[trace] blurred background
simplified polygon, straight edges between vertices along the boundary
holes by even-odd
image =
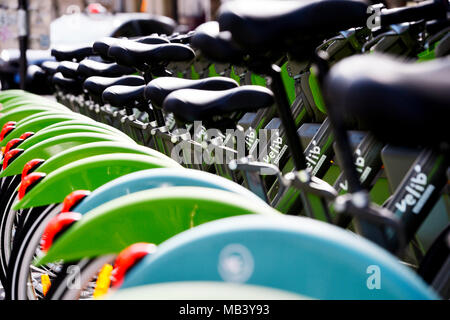
[[[53,59],[50,54],[50,48],[79,47],[92,44],[96,40],[104,36],[123,37],[135,37],[148,35],[154,33],[166,33],[175,32],[184,33],[194,29],[205,21],[214,20],[217,10],[222,3],[229,0],[0,0],[0,84],[2,89],[23,88],[38,94],[46,94],[46,88],[42,86],[36,74],[39,70],[38,66],[44,61]],[[170,31],[157,29],[148,21],[152,19],[164,19],[176,27]],[[387,7],[396,7],[406,5],[406,0],[382,0]]]
[[[176,25],[175,32],[183,33],[193,29],[200,24],[214,18],[214,14],[220,5],[221,0],[103,0],[97,1],[83,0],[0,0],[0,83],[3,90],[21,87],[20,52],[26,50],[27,75],[22,87],[36,93],[45,93],[45,88],[40,88],[38,83],[30,83],[35,81],[34,73],[41,62],[51,59],[50,48],[77,47],[90,44],[103,36],[124,37],[135,37],[147,35],[154,33],[167,33],[166,30],[154,29],[153,25],[148,23],[148,19],[168,19],[169,23]],[[26,28],[22,23],[25,19],[28,23]]]

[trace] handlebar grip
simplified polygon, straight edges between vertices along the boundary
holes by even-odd
[[[445,18],[447,14],[448,4],[448,0],[428,0],[414,6],[390,9],[385,9],[381,11],[380,20],[381,26],[387,26],[400,23],[407,22],[415,21],[425,19],[425,20],[438,19]]]

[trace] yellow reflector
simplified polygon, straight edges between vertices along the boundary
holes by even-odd
[[[4,150],[5,152],[6,147],[2,147],[1,150],[1,154],[4,154]]]
[[[110,286],[111,279],[111,275],[113,268],[113,266],[109,264],[105,264],[102,268],[98,276],[96,283],[95,289],[93,295],[94,299],[98,299],[105,295],[108,291]]]
[[[47,274],[43,274],[42,276],[41,274],[41,280],[42,288],[44,296],[46,296],[47,293],[50,288],[51,284],[51,282],[49,276]]]

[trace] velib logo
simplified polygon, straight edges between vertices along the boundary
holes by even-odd
[[[414,168],[416,175],[411,178],[405,188],[405,194],[403,198],[399,201],[395,203],[395,208],[401,212],[401,213],[405,213],[408,208],[413,207],[412,212],[418,214],[428,199],[435,188],[434,186],[430,184],[426,188],[427,182],[427,176],[423,173],[420,165],[416,165]]]
[[[218,271],[222,279],[227,282],[234,282],[241,283],[246,282],[250,278],[253,273],[254,269],[254,260],[252,255],[250,251],[244,246],[240,244],[230,244],[222,249],[219,255],[218,267]]]
[[[262,157],[264,158],[262,158],[264,162],[273,164],[278,165],[280,159],[283,155],[287,148],[287,146],[283,144],[283,138],[281,137],[280,136],[278,131],[273,132],[275,133],[273,137],[271,137],[271,142],[268,148],[267,154]]]
[[[246,148],[249,152],[248,153],[252,155],[254,153],[258,143],[257,133],[255,129],[249,128],[251,129],[247,130],[245,137],[245,142]]]
[[[372,170],[372,168],[368,166],[366,168],[365,163],[366,165],[365,159],[362,155],[361,149],[357,149],[355,152],[356,158],[355,163],[356,171],[361,174],[360,175],[360,181],[363,183],[365,181]],[[347,191],[348,189],[348,182],[346,179],[345,181],[340,183],[339,186],[342,190]]]
[[[308,170],[310,171],[312,175],[316,175],[316,174],[319,170],[325,161],[327,157],[325,154],[321,155],[322,151],[321,147],[317,144],[316,140],[312,140],[310,144],[310,146],[308,146],[309,152],[308,150],[305,158],[306,160],[307,171]]]

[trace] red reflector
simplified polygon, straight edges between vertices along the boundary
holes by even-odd
[[[42,251],[47,252],[50,248],[57,234],[66,229],[71,225],[82,218],[82,216],[80,213],[68,212],[64,212],[66,213],[61,213],[51,219],[47,225],[45,229],[41,238],[41,243],[40,241]]]
[[[3,152],[4,152],[4,154],[8,153],[11,150],[15,148],[23,142],[24,140],[19,138],[15,138],[13,139],[12,139],[7,143],[5,148]]]
[[[5,170],[10,163],[11,162],[25,150],[22,149],[13,149],[6,153],[3,159],[3,170]]]
[[[122,284],[127,271],[143,258],[147,255],[155,252],[157,247],[156,245],[148,243],[135,243],[120,252],[115,261],[114,269],[112,274],[113,276],[112,283],[113,287],[120,287]]]
[[[37,183],[43,179],[46,175],[45,173],[34,172],[26,176],[19,186],[18,195],[19,200],[23,199],[23,198],[27,192],[33,188]]]
[[[13,125],[9,125],[11,126],[7,126],[2,129],[0,133],[0,141],[3,141],[6,136],[13,130],[15,129],[15,126]]]
[[[19,138],[25,140],[34,135],[36,133],[32,132],[26,132],[22,134]]]
[[[70,211],[86,197],[91,193],[90,191],[86,190],[76,190],[71,193],[64,199],[61,211],[61,213],[68,212]]]
[[[16,121],[9,121],[5,123],[2,128],[3,129],[8,126],[14,126],[16,125]]]
[[[23,181],[27,175],[28,175],[43,163],[46,160],[40,159],[34,159],[26,163],[22,172],[21,180],[23,183]]]

